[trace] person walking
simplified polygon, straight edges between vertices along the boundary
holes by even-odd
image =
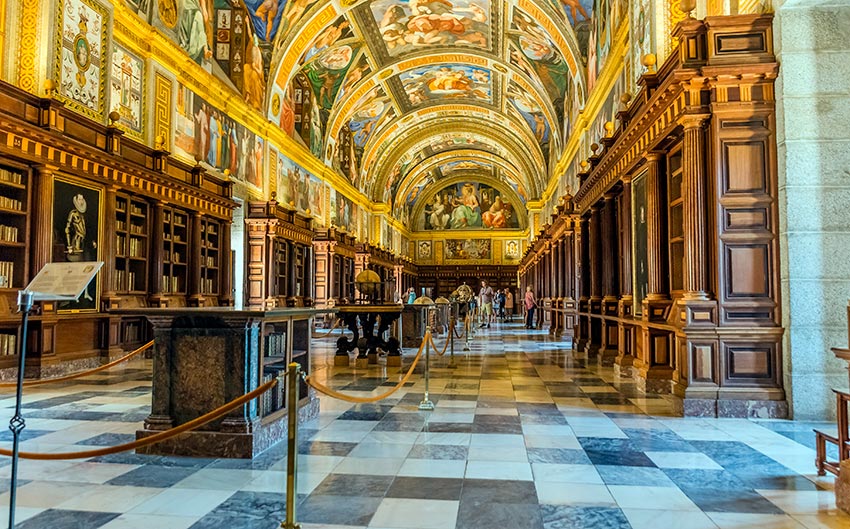
[[[531,286],[528,286],[525,293],[524,304],[526,312],[526,318],[525,325],[526,329],[532,329],[533,327],[535,310],[538,305]]]
[[[506,317],[508,322],[512,322],[512,318],[514,310],[514,298],[511,290],[506,288],[504,292],[505,299],[504,304],[504,308]]]
[[[506,289],[501,289],[496,292],[494,303],[494,309],[499,319],[503,322],[505,321],[505,303],[506,297],[505,293]]]
[[[481,317],[482,321],[479,328],[490,327],[490,321],[493,315],[493,303],[494,293],[492,288],[488,285],[486,280],[481,280],[481,288],[479,293],[481,312]]]

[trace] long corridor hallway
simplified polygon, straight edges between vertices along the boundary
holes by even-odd
[[[418,411],[424,388],[422,365],[401,391],[375,404],[351,405],[322,396],[320,416],[300,429],[298,519],[304,529],[328,528],[435,529],[489,529],[500,526],[521,529],[640,529],[847,528],[850,517],[835,511],[831,478],[815,477],[812,424],[799,422],[674,418],[667,397],[641,394],[632,383],[616,380],[611,368],[599,368],[573,356],[566,345],[541,331],[527,331],[519,324],[502,324],[477,333],[468,354],[457,341],[457,368],[448,368],[448,356],[432,358],[430,388],[435,411]],[[284,442],[252,460],[202,459],[120,454],[83,462],[22,462],[18,528],[273,529],[283,520],[286,455]],[[124,372],[92,377],[61,388],[29,390],[24,411],[29,423],[24,451],[66,451],[127,441],[148,410],[150,367],[140,361]],[[381,366],[362,369],[333,367],[333,337],[321,339],[316,376],[339,392],[362,397],[381,394],[396,384],[413,359],[409,349],[401,369]],[[9,415],[13,400],[6,398],[2,404]],[[8,492],[0,497],[0,506],[8,504]],[[441,348],[445,337],[435,337]]]

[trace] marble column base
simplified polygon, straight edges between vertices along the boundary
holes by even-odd
[[[334,355],[334,367],[348,367],[350,364],[350,359],[348,355]]]
[[[850,460],[845,460],[840,463],[840,472],[835,482],[835,490],[836,504],[837,508],[842,510],[850,515]]]
[[[666,369],[651,368],[647,372],[636,371],[635,380],[637,388],[645,393],[660,394],[671,394],[673,389],[670,370]]]
[[[718,400],[707,398],[676,398],[674,402],[674,412],[685,417],[728,418],[771,419],[784,419],[788,417],[788,407],[786,401],[757,400],[745,400],[723,399]]]
[[[615,348],[600,348],[598,353],[597,360],[598,365],[602,367],[607,367],[614,366],[619,353],[619,351]]]
[[[614,373],[616,377],[629,379],[633,378],[635,374],[635,370],[631,364],[633,357],[619,357],[615,359],[613,367],[614,369]]]
[[[149,446],[137,449],[135,453],[154,455],[218,458],[235,458],[250,459],[257,456],[270,447],[286,439],[288,434],[287,415],[283,414],[276,419],[263,424],[258,421],[249,433],[236,433],[198,430],[187,432],[168,440]],[[319,399],[313,395],[299,410],[299,424],[315,418],[319,415]],[[145,429],[136,431],[136,439],[144,439],[162,431]]]

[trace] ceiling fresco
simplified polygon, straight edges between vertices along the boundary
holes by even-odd
[[[262,101],[268,117],[372,200],[391,204],[397,217],[401,212],[397,205],[437,192],[457,172],[476,186],[499,185],[512,190],[511,208],[541,197],[584,102],[585,95],[604,64],[617,24],[627,15],[626,0],[344,0],[243,0],[244,4],[222,0],[177,0],[182,13],[212,2],[216,11],[229,9],[231,27],[239,20],[243,31],[238,50],[225,54],[214,35],[223,28],[215,23],[192,27],[197,34],[174,33],[198,62],[230,80],[249,102]]]

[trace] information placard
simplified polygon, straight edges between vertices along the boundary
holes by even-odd
[[[103,261],[94,261],[90,262],[67,262],[47,263],[23,291],[33,293],[33,301],[72,301],[78,299],[103,265]]]

